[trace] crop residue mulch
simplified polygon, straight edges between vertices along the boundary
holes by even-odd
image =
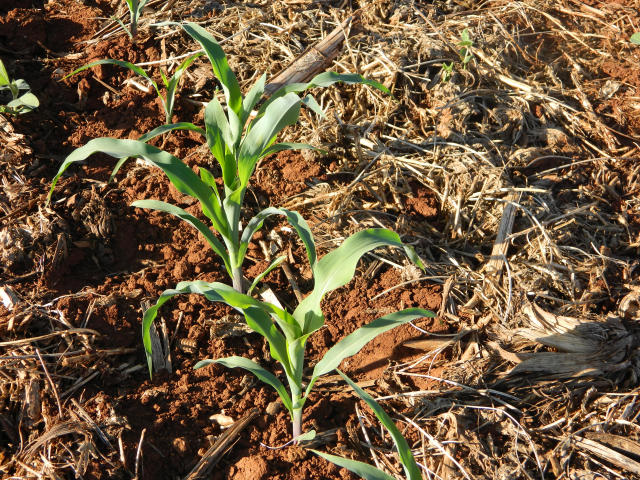
[[[270,205],[299,210],[310,223],[322,255],[359,229],[383,226],[397,231],[426,261],[425,273],[411,266],[398,251],[380,251],[363,259],[355,279],[323,300],[328,324],[310,338],[308,348],[311,365],[338,340],[375,318],[409,306],[427,308],[438,314],[378,337],[340,367],[376,397],[402,428],[427,478],[640,478],[638,378],[640,371],[640,48],[628,40],[640,27],[637,2],[563,1],[416,2],[410,1],[212,3],[150,0],[135,43],[111,17],[127,18],[123,1],[0,2],[0,56],[12,77],[25,79],[41,102],[37,111],[17,117],[0,117],[0,470],[1,478],[167,479],[200,478],[191,471],[234,420],[246,422],[206,479],[293,479],[356,478],[298,446],[270,449],[290,439],[290,421],[276,394],[249,374],[216,366],[192,370],[197,360],[234,355],[255,359],[280,374],[262,339],[247,330],[231,309],[194,296],[174,298],[160,313],[170,341],[172,370],[148,378],[140,336],[142,305],[182,280],[226,281],[222,265],[194,230],[172,217],[129,207],[134,200],[157,197],[196,213],[196,205],[170,185],[160,171],[132,159],[108,185],[113,160],[99,155],[72,169],[58,182],[51,206],[44,205],[52,178],[66,155],[95,137],[135,138],[163,123],[165,113],[152,88],[127,70],[105,65],[65,79],[64,75],[93,60],[111,58],[142,64],[159,81],[159,68],[174,70],[177,57],[197,48],[171,21],[197,21],[219,38],[244,92],[264,70],[270,79],[352,14],[347,42],[330,69],[362,73],[392,89],[393,99],[367,87],[339,86],[313,92],[327,114],[324,120],[305,110],[298,125],[284,130],[283,141],[310,143],[324,150],[277,154],[259,163],[247,200],[246,217]],[[375,416],[334,375],[320,380],[305,408],[304,427],[321,433],[315,448],[374,464],[397,476],[403,471]],[[285,222],[268,222],[249,247],[246,271],[250,277],[266,268],[270,255],[286,254],[302,293],[313,287],[306,256]],[[202,104],[219,88],[203,57],[186,72],[172,119],[203,124]],[[195,167],[216,168],[197,134],[179,132],[153,142]],[[288,277],[278,268],[266,280],[285,306],[297,305]],[[465,27],[473,41],[471,61],[464,66],[457,45]]]

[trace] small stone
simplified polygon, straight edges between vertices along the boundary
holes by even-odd
[[[178,453],[182,453],[182,454],[186,453],[187,449],[187,446],[186,441],[184,437],[178,437],[174,439],[172,443],[174,448]]]
[[[278,400],[276,400],[269,403],[266,408],[266,413],[270,416],[277,414],[280,410],[282,406],[282,403]]]

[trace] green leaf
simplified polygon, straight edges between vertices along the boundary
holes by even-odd
[[[10,78],[5,67],[3,62],[0,59],[0,86],[7,86],[11,83]]]
[[[458,44],[459,46],[466,47],[473,46],[473,43],[469,35],[469,31],[466,27],[461,33],[461,40]]]
[[[175,93],[181,78],[185,70],[199,57],[204,53],[202,52],[198,52],[183,61],[176,70],[171,78],[168,82],[163,73],[163,79],[166,86],[167,93],[165,101],[166,123],[170,122],[174,106],[175,98]]]
[[[249,327],[253,330],[261,335],[268,341],[272,357],[276,360],[280,362],[283,366],[287,375],[291,375],[291,367],[287,353],[286,341],[284,336],[277,328],[271,320],[270,316],[265,311],[258,307],[248,307],[243,310],[245,318]]]
[[[85,159],[96,153],[104,153],[116,158],[131,157],[140,157],[144,158],[163,170],[172,183],[179,192],[190,195],[198,199],[205,214],[211,220],[214,227],[223,237],[229,237],[229,226],[218,202],[212,200],[213,195],[210,188],[185,164],[180,160],[172,155],[155,147],[136,140],[123,140],[108,138],[98,138],[75,150],[65,159],[54,179],[47,200],[47,204],[49,203],[58,179],[71,164]]]
[[[165,212],[176,216],[196,228],[205,238],[214,252],[222,258],[226,269],[230,276],[232,271],[229,257],[223,244],[220,242],[206,225],[198,219],[181,208],[162,201],[154,200],[141,200],[131,203],[133,207],[150,209]]]
[[[361,327],[345,337],[328,350],[323,357],[314,368],[312,376],[312,383],[319,377],[328,373],[337,368],[344,359],[354,355],[360,351],[367,343],[379,335],[389,330],[418,318],[427,317],[433,318],[436,315],[432,312],[424,309],[416,308],[410,308],[381,317]]]
[[[312,449],[309,449],[314,453],[331,462],[354,473],[364,480],[395,480],[395,478],[371,465],[359,461],[353,460],[338,456],[329,454]]]
[[[313,292],[301,302],[293,313],[294,318],[302,325],[305,333],[314,331],[321,327],[324,322],[324,318],[320,307],[320,303],[326,293],[346,284],[353,278],[357,264],[364,254],[379,247],[388,246],[403,248],[413,261],[419,262],[418,267],[422,264],[411,248],[404,245],[397,234],[387,229],[368,229],[359,232],[346,239],[343,244],[320,259],[313,270],[315,286]]]
[[[250,130],[241,143],[238,155],[238,175],[243,186],[247,185],[255,166],[262,152],[274,141],[277,134],[284,128],[297,122],[299,115],[301,100],[296,94],[291,93],[275,100],[265,112],[263,117],[253,122]]]
[[[200,166],[199,171],[201,179],[209,186],[217,202],[221,202],[216,181],[211,172],[204,167]]]
[[[282,208],[268,207],[260,212],[249,221],[245,227],[242,235],[239,249],[240,253],[239,258],[243,258],[249,243],[254,234],[261,228],[264,221],[267,217],[274,215],[281,215],[286,216],[288,221],[297,232],[305,247],[310,265],[312,269],[316,266],[316,250],[313,235],[309,226],[302,216],[298,212],[292,211]]]
[[[630,42],[635,44],[640,45],[640,32],[635,32],[630,38]]]
[[[10,83],[19,90],[28,90],[31,88],[30,87],[27,82],[23,79],[17,79]]]
[[[229,67],[226,56],[218,43],[212,35],[208,33],[205,29],[194,23],[190,22],[182,25],[183,29],[195,40],[203,47],[211,63],[214,74],[222,85],[228,106],[233,110],[238,117],[242,117],[242,97],[239,85],[236,76]]]
[[[305,106],[311,110],[323,119],[327,118],[324,112],[313,96],[309,94],[305,96],[302,100],[302,102]]]
[[[311,86],[308,88],[319,87],[327,87],[339,82],[347,84],[362,84],[370,86],[390,95],[390,91],[382,84],[376,81],[365,78],[361,75],[352,73],[340,74],[336,72],[325,72],[316,76],[309,82]]]
[[[121,157],[123,158],[119,158],[111,173],[107,183],[111,183],[112,182],[119,171],[124,164],[129,158],[130,157]]]
[[[224,184],[229,188],[234,188],[237,176],[237,166],[235,158],[231,153],[231,148],[233,148],[233,141],[228,120],[219,102],[215,97],[206,106],[204,114],[207,142],[211,152],[221,166]]]
[[[316,437],[316,431],[312,429],[300,435],[295,438],[296,443],[300,444],[300,443],[304,442],[308,442],[312,440]]]
[[[289,385],[295,384],[299,392],[302,388],[302,380],[305,363],[305,348],[306,342],[310,334],[306,334],[290,341],[288,338],[287,346],[288,356],[291,366],[292,373],[289,376],[290,380]],[[294,408],[302,409],[305,402],[308,397],[306,394],[304,398],[297,397],[300,404],[296,405],[296,395],[294,395]]]
[[[142,328],[143,343],[147,357],[150,376],[152,375],[152,370],[151,353],[152,349],[150,335],[150,328],[157,315],[158,310],[170,299],[176,295],[185,294],[201,294],[210,301],[215,302],[222,302],[243,313],[246,308],[255,307],[266,310],[269,314],[272,312],[282,312],[276,307],[267,303],[259,301],[249,296],[239,293],[230,286],[217,282],[191,281],[179,282],[175,289],[168,289],[163,292],[154,305],[147,309],[144,314]]]
[[[178,123],[170,124],[166,124],[162,125],[139,137],[137,141],[145,142],[145,143],[154,138],[169,132],[176,130],[188,130],[193,131],[199,133],[205,137],[206,133],[202,128],[197,126],[192,123],[186,122],[180,122]]]
[[[255,277],[251,285],[247,291],[247,294],[250,295],[254,289],[263,278],[274,269],[276,268],[287,258],[286,255],[281,255],[283,256],[278,257],[274,260],[271,263],[265,270]]]
[[[39,101],[37,97],[33,94],[29,92],[24,94],[19,98],[19,99],[22,105],[27,108],[32,109],[37,108],[39,105]]]
[[[164,72],[160,68],[160,73],[163,83],[166,89],[169,85],[169,81],[167,77]]]
[[[390,91],[382,84],[373,80],[370,80],[358,74],[349,73],[345,74],[341,74],[334,72],[324,72],[314,77],[309,83],[292,83],[282,87],[272,94],[270,98],[262,105],[258,112],[258,118],[262,116],[273,101],[292,92],[302,92],[315,87],[328,87],[338,82],[348,84],[365,84],[390,95]]]
[[[305,143],[299,143],[283,142],[281,143],[277,143],[270,146],[261,153],[260,157],[263,158],[275,153],[286,150],[296,150],[309,149],[317,151],[323,154],[327,154],[328,152],[324,150]]]
[[[291,399],[281,381],[271,373],[252,360],[237,356],[233,356],[222,359],[212,360],[205,360],[198,362],[194,368],[200,368],[215,362],[223,365],[228,368],[242,368],[252,373],[262,381],[273,387],[279,395],[288,411],[292,412],[293,408]]]
[[[241,119],[241,123],[243,127],[249,117],[252,110],[261,98],[263,94],[266,81],[266,73],[259,78],[249,91],[243,101],[243,114]]]
[[[390,417],[374,399],[341,371],[337,370],[342,377],[371,408],[379,420],[387,430],[391,436],[398,450],[400,461],[404,468],[407,480],[422,480],[422,475],[409,446],[406,440]]]
[[[126,68],[147,79],[153,86],[158,96],[162,99],[162,97],[157,84],[143,69],[131,63],[130,62],[112,59],[102,59],[80,67],[64,77],[63,79],[66,79],[78,73],[98,65],[114,65]]]
[[[39,106],[39,102],[36,96],[29,92],[27,92],[21,96],[7,103],[7,108],[14,110],[14,112],[19,114],[26,113],[31,111]]]

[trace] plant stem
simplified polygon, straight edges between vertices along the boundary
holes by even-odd
[[[302,409],[300,408],[298,409],[294,409],[292,414],[293,440],[297,445],[297,437],[301,435],[302,431]]]
[[[232,267],[232,285],[235,290],[241,293],[244,293],[244,283],[242,271],[242,267],[241,266],[237,267]]]

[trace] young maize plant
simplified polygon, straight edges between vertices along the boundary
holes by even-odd
[[[13,80],[9,77],[8,73],[2,61],[0,59],[0,90],[9,90],[12,98],[6,105],[0,105],[0,113],[6,113],[14,115],[26,113],[31,111],[39,106],[39,102],[36,96],[29,91],[30,87],[23,79]],[[27,92],[20,95],[20,90],[26,90]]]
[[[461,48],[458,53],[461,61],[463,65],[463,69],[466,69],[468,64],[473,58],[473,53],[471,52],[471,48],[474,44],[469,35],[469,31],[466,27],[461,33],[460,43],[459,41],[458,44]]]
[[[418,318],[435,316],[432,312],[417,308],[407,309],[381,317],[358,329],[334,345],[315,366],[311,376],[305,385],[303,374],[305,367],[305,347],[308,337],[321,328],[326,321],[320,306],[325,294],[348,283],[353,278],[359,259],[366,253],[378,247],[389,246],[402,248],[412,261],[422,268],[422,263],[411,247],[404,245],[396,233],[385,229],[370,229],[361,231],[348,238],[337,248],[318,260],[313,237],[306,223],[302,220],[299,225],[314,279],[314,289],[297,307],[292,314],[272,304],[260,301],[220,283],[209,283],[202,281],[180,282],[175,289],[165,290],[156,303],[145,312],[143,320],[143,339],[150,373],[152,368],[150,329],[160,307],[172,297],[179,294],[201,294],[211,301],[225,303],[243,314],[248,326],[267,340],[271,355],[283,368],[289,391],[276,376],[252,360],[236,356],[226,358],[200,361],[194,367],[199,368],[216,362],[230,368],[239,367],[249,371],[276,390],[290,414],[292,422],[293,440],[297,439],[302,433],[302,419],[303,407],[317,379],[337,368],[342,360],[356,354],[365,345],[381,333]]]
[[[135,38],[137,34],[138,21],[143,8],[148,1],[149,0],[125,0],[130,14],[130,37]]]
[[[266,76],[262,75],[246,95],[242,96],[236,76],[230,69],[225,55],[220,46],[206,30],[196,24],[188,23],[182,26],[185,31],[201,44],[212,65],[213,71],[222,86],[226,102],[226,110],[215,97],[206,105],[204,117],[205,129],[188,122],[160,126],[137,140],[121,140],[109,138],[98,138],[75,150],[65,159],[53,181],[49,195],[48,202],[59,178],[72,163],[84,160],[96,152],[104,153],[120,159],[113,170],[112,178],[128,157],[141,157],[161,168],[179,192],[195,197],[199,202],[203,213],[211,222],[214,232],[200,220],[179,207],[157,200],[144,200],[133,202],[132,206],[157,210],[177,216],[199,230],[216,254],[220,256],[236,290],[241,293],[247,291],[241,270],[251,236],[260,228],[265,218],[272,215],[284,215],[300,235],[304,235],[305,225],[299,214],[282,209],[268,208],[257,214],[241,233],[240,222],[241,209],[251,176],[259,160],[278,151],[314,147],[297,143],[274,143],[280,131],[298,121],[301,105],[305,104],[315,112],[323,113],[311,95],[302,98],[296,94],[314,87],[327,87],[337,82],[367,84],[388,93],[384,86],[355,74],[322,73],[307,83],[285,85],[264,101],[253,120],[249,121],[250,114],[263,96]],[[178,158],[145,142],[156,136],[178,129],[192,130],[203,135],[213,156],[221,167],[223,191],[219,192],[213,174],[203,167],[199,168],[199,176]],[[220,242],[214,231],[223,238]],[[272,264],[267,271],[276,265]]]
[[[390,435],[393,440],[399,455],[400,462],[403,466],[406,480],[422,480],[422,475],[409,446],[407,442],[393,421],[373,398],[342,372],[337,369],[336,370],[342,377],[369,406]],[[339,466],[347,469],[365,480],[395,480],[395,477],[388,474],[377,468],[365,463],[337,456],[314,450],[310,450],[325,459],[334,463]]]
[[[204,53],[200,52],[185,59],[178,67],[170,79],[165,74],[161,69],[160,72],[161,76],[166,92],[166,96],[163,96],[157,83],[141,68],[129,62],[112,59],[105,59],[92,62],[77,69],[64,77],[65,79],[78,73],[98,65],[114,65],[126,68],[143,77],[151,83],[162,103],[165,114],[165,124],[171,123],[175,101],[175,96],[181,78],[186,69],[199,57]]]

